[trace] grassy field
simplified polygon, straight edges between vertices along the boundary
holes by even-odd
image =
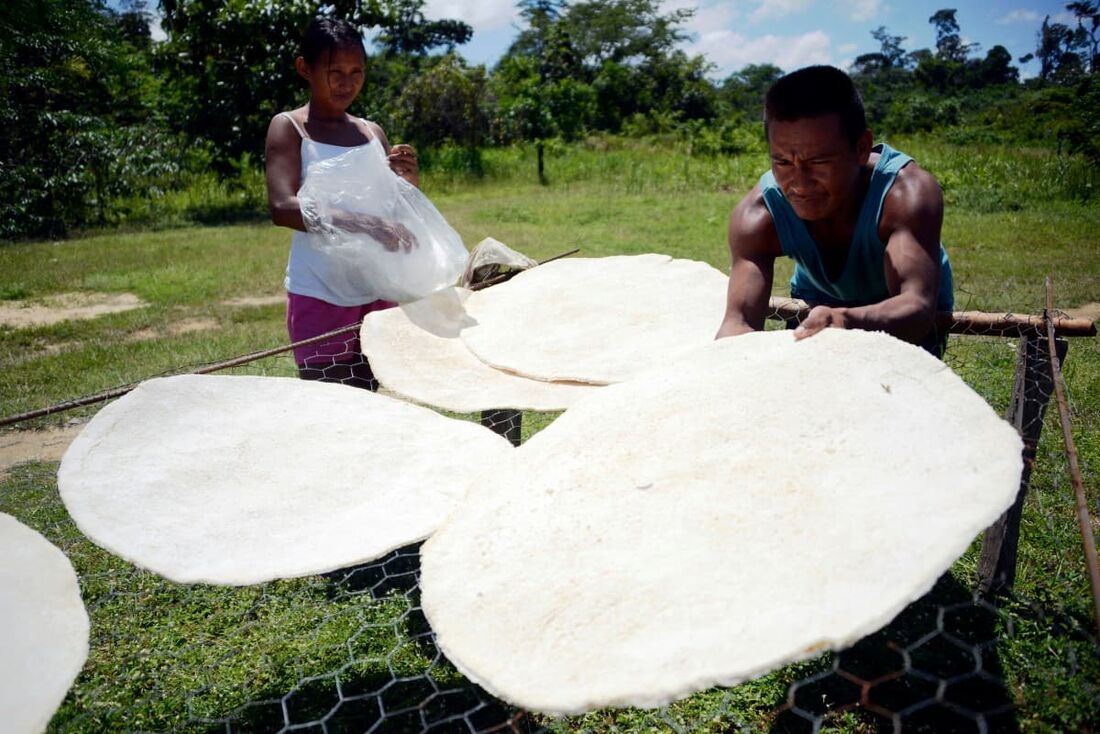
[[[435,651],[417,609],[414,549],[374,568],[241,589],[175,585],[136,569],[84,540],[58,500],[52,463],[17,465],[0,482],[0,510],[16,516],[65,550],[78,570],[92,620],[93,654],[51,727],[53,731],[225,731],[268,731],[325,719],[328,731],[362,730],[382,717],[387,730],[415,730],[432,721],[445,730],[503,722],[509,713],[462,687],[460,676]],[[885,720],[863,710],[836,712],[852,701],[853,678],[876,680],[871,703],[893,710],[940,698],[911,719],[931,731],[952,730],[986,711],[989,730],[1084,731],[1100,720],[1100,653],[1092,636],[1088,589],[1059,432],[1049,413],[1024,520],[1017,597],[990,607],[970,601],[976,555],[973,548],[925,599],[852,651],[795,665],[747,685],[701,693],[661,711],[614,711],[543,723],[559,731],[801,730],[796,711],[780,712],[792,682],[813,676],[791,694],[799,709],[825,716],[825,729],[876,731]],[[133,311],[33,328],[0,328],[0,415],[9,415],[115,386],[285,343],[284,306],[252,305],[234,299],[279,295],[289,234],[266,224],[90,233],[77,240],[0,246],[0,301],[33,301],[68,292],[132,293],[148,305]],[[585,256],[654,252],[699,259],[726,270],[725,228],[729,211],[767,164],[761,152],[728,159],[692,158],[674,146],[601,139],[549,151],[549,187],[535,184],[533,152],[519,149],[486,152],[484,178],[427,170],[424,188],[470,245],[489,235],[539,259],[579,246]],[[1100,300],[1100,177],[1082,161],[1045,152],[991,147],[962,149],[921,138],[893,141],[940,177],[950,203],[943,237],[954,264],[960,309],[1036,312],[1042,308],[1044,275],[1053,276],[1057,307],[1068,309]],[[1092,508],[1100,498],[1100,346],[1095,338],[1073,340],[1065,369]],[[1013,339],[952,338],[948,363],[1001,412],[1008,402],[1015,356]],[[272,358],[240,371],[292,375],[288,359]],[[95,406],[20,426],[42,428],[90,416]],[[553,417],[525,414],[528,435]],[[782,295],[790,267],[783,263],[774,290]]]

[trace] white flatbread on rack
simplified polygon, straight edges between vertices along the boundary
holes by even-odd
[[[76,572],[64,554],[38,533],[6,514],[0,513],[0,723],[0,729],[9,734],[36,734],[43,732],[88,658],[89,620],[82,601]]]
[[[608,384],[625,380],[643,370],[662,364],[682,352],[714,340],[724,309],[728,277],[706,263],[671,258],[665,255],[648,255],[561,259],[528,270],[503,283],[474,293],[465,304],[468,314],[476,323],[461,330],[461,339],[474,354],[491,366],[533,379]]]
[[[58,474],[60,495],[79,528],[94,542],[134,563],[175,581],[242,585],[324,572],[372,560],[396,548],[426,538],[464,496],[470,475],[496,463],[514,449],[505,439],[476,424],[447,418],[427,409],[356,388],[286,378],[181,376],[148,381],[97,414],[66,452]]]
[[[732,685],[828,649],[843,648],[882,626],[923,593],[1015,498],[1021,469],[1021,442],[1014,430],[942,363],[919,349],[882,334],[830,329],[800,342],[784,331],[754,333],[712,343],[659,371],[608,387],[570,409],[515,452],[508,463],[480,476],[466,500],[422,549],[422,605],[443,652],[468,677],[515,705],[547,713],[576,713],[608,706],[658,706],[714,685]]]
[[[375,376],[385,388],[414,401],[457,412],[470,412],[503,408],[523,410],[553,411],[566,409],[578,399],[598,388],[594,386],[574,383],[554,383],[532,380],[492,368],[473,355],[458,337],[460,330],[473,322],[465,312],[464,304],[472,292],[461,288],[449,288],[397,308],[371,313],[364,320],[361,332],[361,343]]]

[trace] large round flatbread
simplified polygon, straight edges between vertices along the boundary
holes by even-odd
[[[474,293],[467,302],[467,311],[476,324],[462,329],[461,339],[474,354],[491,366],[534,379],[608,384],[621,381],[646,369],[666,362],[685,350],[704,345],[715,337],[724,308],[728,277],[705,263],[689,260],[676,260],[664,255],[647,255],[564,259],[527,270],[505,283]]]
[[[822,651],[844,647],[882,626],[922,593],[1014,499],[1021,470],[1020,439],[958,376],[922,350],[881,334],[829,330],[797,343],[790,332],[756,333],[712,343],[671,366],[607,388],[577,405],[515,452],[508,464],[482,476],[465,502],[422,548],[422,605],[445,654],[467,676],[513,704],[548,713],[575,713],[607,706],[657,706],[710,686],[734,684]]]
[[[476,424],[447,418],[428,409],[352,387],[291,379],[254,377],[180,376],[149,381],[98,413],[65,453],[58,476],[61,497],[80,529],[96,543],[130,561],[175,581],[241,585],[324,572],[375,559],[391,550],[427,537],[464,496],[471,474],[495,464],[513,450],[505,439]]]
[[[598,388],[590,385],[535,381],[493,368],[475,357],[457,337],[461,329],[473,323],[465,311],[464,304],[472,292],[461,288],[449,288],[400,307],[372,313],[365,318],[361,330],[361,343],[375,376],[386,389],[412,400],[455,412],[470,412],[505,408],[523,410],[554,411],[566,409],[583,396]]]
[[[64,554],[39,534],[6,514],[0,513],[0,713],[1,729],[12,734],[35,734],[44,731],[83,666],[88,654],[89,622],[81,597],[76,573]]]

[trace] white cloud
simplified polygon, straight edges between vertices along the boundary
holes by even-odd
[[[1020,23],[1033,23],[1041,21],[1042,17],[1038,12],[1031,10],[1015,9],[995,21],[997,24],[1006,25]]]
[[[155,42],[161,42],[167,40],[167,35],[163,27],[163,16],[158,8],[150,11],[149,25],[151,34],[151,40]]]
[[[830,63],[832,55],[830,51],[831,41],[827,34],[819,30],[796,36],[784,36],[768,35],[752,38],[728,29],[717,29],[700,34],[697,40],[686,50],[690,53],[700,53],[716,65],[720,76],[725,76],[750,64],[770,63],[788,71],[808,65]]]
[[[427,0],[423,9],[425,17],[432,19],[457,19],[469,24],[477,33],[504,27],[518,21],[518,14],[514,0]]]
[[[881,4],[881,0],[850,0],[849,4],[850,8],[849,16],[852,21],[868,21],[887,9]]]
[[[1033,10],[1015,9],[995,21],[999,25],[1021,24],[1040,24],[1048,14],[1038,12]],[[1076,19],[1073,13],[1068,11],[1062,11],[1049,15],[1051,22],[1072,25],[1076,25]]]
[[[709,4],[702,4],[685,0],[664,3],[662,10],[667,13],[679,9],[687,8],[695,10],[694,14],[683,26],[689,33],[700,34],[718,29],[731,27],[738,18],[739,14],[732,3],[720,2]]]
[[[762,0],[754,11],[749,15],[749,19],[754,22],[785,17],[803,11],[809,7],[813,0]]]

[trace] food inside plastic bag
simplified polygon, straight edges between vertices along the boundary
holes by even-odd
[[[463,283],[467,288],[490,281],[505,275],[517,273],[538,265],[536,261],[516,251],[491,237],[487,237],[480,242],[470,251],[463,277]]]
[[[461,238],[420,190],[392,172],[380,144],[374,141],[310,165],[298,196],[307,231],[318,236],[310,238],[311,246],[322,248],[329,257],[343,261],[343,265],[364,284],[375,298],[400,302],[416,300],[455,283],[464,270],[468,254]]]

